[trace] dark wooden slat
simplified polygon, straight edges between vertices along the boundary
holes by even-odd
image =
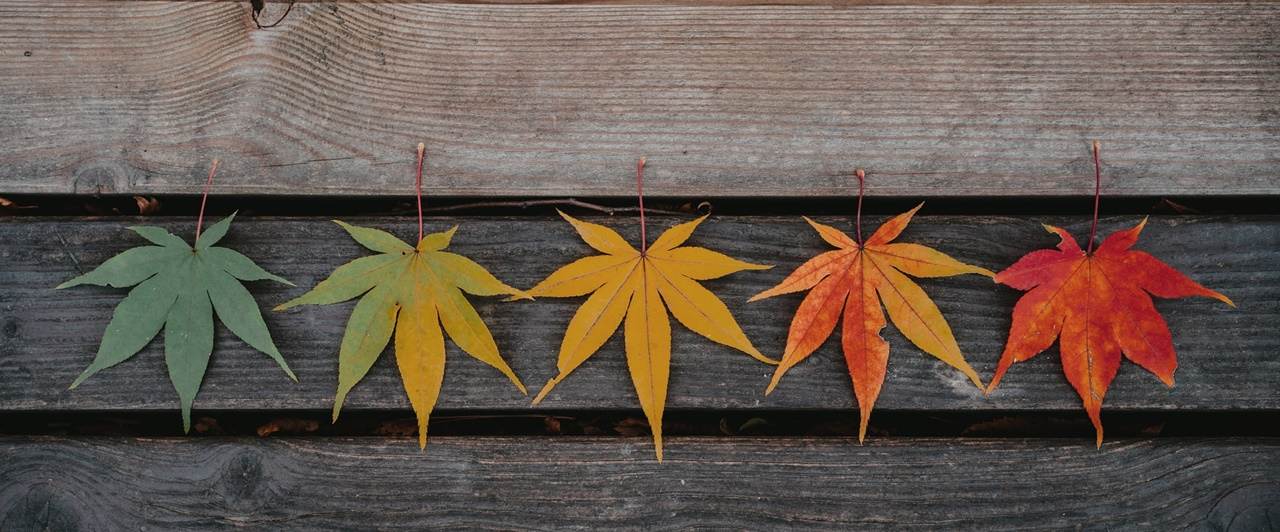
[[[6,529],[150,529],[259,527],[272,529],[465,528],[685,529],[693,526],[744,529],[808,528],[1047,529],[1268,530],[1280,513],[1280,441],[1273,439],[1165,439],[1116,441],[1096,451],[1090,444],[1052,439],[953,440],[884,439],[862,447],[844,439],[729,439],[671,438],[666,462],[654,463],[644,439],[525,438],[436,438],[423,453],[406,439],[84,439],[8,437],[0,440],[0,521]]]
[[[1204,0],[1074,0],[1068,3],[1061,0],[606,0],[513,0],[509,1],[489,0],[378,0],[378,3],[395,4],[529,4],[578,5],[650,5],[703,6],[780,6],[815,5],[831,7],[864,6],[978,6],[1001,5],[1030,5],[1045,4],[1049,5],[1132,4],[1205,4]],[[264,24],[275,21],[269,14],[272,9],[278,10],[274,14],[282,14],[289,4],[327,3],[336,4],[352,4],[361,3],[365,0],[264,0]],[[115,0],[122,2],[151,2],[157,0]],[[202,0],[212,2],[235,2],[244,0]]]
[[[146,243],[124,227],[136,223],[156,223],[188,236],[194,224],[190,219],[101,219],[0,219],[0,387],[0,411],[128,409],[173,409],[177,405],[164,369],[161,342],[71,391],[65,388],[91,360],[111,312],[126,291],[88,286],[56,292],[51,287],[127,248]],[[1252,410],[1280,408],[1275,382],[1280,366],[1280,217],[1153,217],[1138,245],[1199,281],[1234,298],[1238,310],[1204,298],[1156,302],[1171,327],[1181,363],[1173,390],[1126,361],[1107,398],[1106,409]],[[208,409],[328,409],[334,393],[337,347],[353,303],[267,314],[269,326],[301,382],[291,384],[271,361],[219,327],[217,350],[196,407]],[[670,408],[729,409],[846,409],[854,403],[835,337],[807,361],[792,369],[773,396],[761,396],[772,368],[675,325]],[[800,294],[746,304],[748,297],[776,283],[807,258],[828,248],[799,217],[714,217],[700,227],[690,242],[755,262],[777,264],[773,270],[741,273],[706,284],[727,303],[750,338],[766,353],[779,354]],[[1055,350],[1013,368],[997,392],[987,399],[959,373],[917,350],[890,326],[884,332],[892,348],[888,375],[878,410],[1078,409],[1078,399],[1062,375]],[[300,285],[297,289],[256,282],[250,286],[265,309],[303,292],[341,264],[366,254],[337,225],[319,219],[239,219],[223,242]],[[526,288],[569,261],[592,253],[563,220],[536,217],[463,219],[451,249],[471,257],[513,285]],[[1038,223],[1063,223],[1079,236],[1088,234],[1088,218],[919,216],[900,240],[932,246],[970,263],[999,270],[1027,252],[1057,243]],[[584,298],[511,303],[472,297],[512,366],[535,393],[554,373],[556,355],[566,323]],[[920,281],[947,317],[968,359],[985,379],[990,376],[1006,338],[1012,306],[1020,293],[976,276]],[[547,398],[546,408],[593,409],[632,408],[636,405],[618,335]],[[495,371],[451,347],[441,409],[526,409],[529,403]],[[348,409],[408,408],[392,356],[385,355],[347,400]],[[402,236],[416,235],[416,221],[402,217],[350,221],[389,229]],[[599,220],[636,239],[634,217]],[[1103,219],[1100,234],[1138,222],[1136,215]],[[660,217],[651,222],[652,235],[678,220]],[[443,229],[460,219],[431,219],[428,228]],[[849,218],[825,218],[829,222],[848,228]]]
[[[246,2],[5,0],[0,11],[0,193],[198,193],[211,157],[225,163],[216,194],[407,195],[413,145],[424,140],[430,148],[427,182],[432,193],[467,196],[613,196],[629,194],[633,158],[650,157],[648,190],[654,195],[848,196],[852,166],[866,166],[879,196],[1090,195],[1089,142],[1103,140],[1109,195],[1274,195],[1279,193],[1280,3],[848,7],[500,6],[429,4],[301,3],[282,27],[254,31]]]

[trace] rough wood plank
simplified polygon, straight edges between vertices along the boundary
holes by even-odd
[[[972,6],[997,5],[1028,5],[1045,4],[1049,5],[1128,4],[1204,4],[1204,0],[1073,0],[1069,1],[1061,0],[509,0],[378,0],[379,3],[422,4],[544,4],[567,5],[637,5],[728,6],[815,5],[831,7],[840,7],[860,5],[891,6],[908,6],[917,5],[930,6],[949,5]],[[289,4],[325,3],[336,4],[362,3],[366,0],[264,0],[264,14],[276,8],[278,14],[282,14]],[[274,21],[274,17],[263,15],[261,22],[268,23]],[[208,0],[206,1],[236,2],[245,0]],[[154,0],[115,0],[122,1],[149,2]]]
[[[124,228],[134,223],[157,223],[187,235],[195,224],[186,218],[85,220],[36,218],[0,220],[0,411],[126,409],[176,409],[158,341],[131,360],[91,378],[73,392],[65,388],[90,361],[122,290],[92,287],[55,291],[51,287],[127,248],[146,243]],[[1203,283],[1229,295],[1240,305],[1235,311],[1207,298],[1156,302],[1173,331],[1180,362],[1175,389],[1169,390],[1137,366],[1125,362],[1107,399],[1107,411],[1132,409],[1239,410],[1280,408],[1276,385],[1280,362],[1280,217],[1188,217],[1153,217],[1139,245]],[[267,314],[273,334],[302,383],[292,385],[267,357],[250,349],[219,326],[217,349],[196,407],[207,409],[329,409],[335,385],[337,347],[353,303]],[[790,371],[777,392],[766,399],[761,395],[773,368],[674,325],[670,408],[731,409],[845,409],[854,406],[846,371],[835,337],[810,359]],[[750,338],[766,353],[780,354],[800,294],[746,304],[748,297],[776,283],[804,260],[827,247],[799,217],[716,217],[704,222],[691,242],[755,262],[777,264],[775,270],[743,273],[707,283],[729,305]],[[999,390],[987,399],[958,372],[920,352],[891,327],[884,331],[892,349],[888,376],[878,410],[1077,410],[1079,400],[1062,375],[1056,349],[1012,369]],[[251,288],[266,309],[313,286],[337,266],[367,253],[335,225],[319,219],[239,219],[224,242],[299,285],[298,289],[253,282]],[[464,219],[451,248],[473,258],[515,286],[528,287],[571,259],[592,254],[563,220],[535,217]],[[1088,218],[919,217],[901,239],[933,246],[967,262],[999,270],[1030,250],[1057,244],[1038,222],[1062,223],[1079,235],[1088,234]],[[564,328],[583,297],[504,304],[496,298],[472,298],[511,365],[535,393],[555,372],[555,358]],[[981,375],[989,378],[1004,343],[1017,293],[979,276],[920,281],[948,318],[968,358]],[[544,401],[544,408],[594,409],[635,408],[619,334]],[[528,408],[529,402],[495,371],[450,346],[442,409]],[[408,408],[392,358],[385,355],[347,400],[347,409]],[[416,233],[416,222],[403,217],[351,221],[387,228],[404,237]],[[633,217],[601,220],[634,240],[637,231]],[[1103,219],[1100,234],[1138,222],[1135,216]],[[652,223],[653,234],[677,221],[659,216]],[[441,230],[459,219],[431,219],[429,226]],[[825,218],[830,223],[849,227],[849,218]]]
[[[6,529],[150,529],[259,527],[269,529],[467,528],[488,529],[683,529],[705,527],[740,529],[812,528],[903,529],[1043,529],[1268,530],[1280,515],[1280,444],[1276,439],[1165,439],[1116,441],[1096,451],[1092,445],[1053,439],[884,439],[861,447],[845,439],[670,438],[668,460],[655,464],[643,439],[530,438],[436,438],[425,453],[406,439],[82,439],[0,438],[0,524]]]
[[[650,158],[648,191],[654,195],[848,196],[852,166],[868,168],[876,195],[1054,196],[1091,194],[1089,141],[1104,141],[1108,195],[1272,195],[1280,193],[1280,3],[1099,5],[822,7],[522,6],[300,3],[283,26],[267,31],[253,31],[245,2],[2,0],[0,16],[0,193],[198,193],[211,157],[225,163],[216,194],[407,195],[413,146],[424,140],[430,148],[427,183],[434,194],[468,196],[613,196],[630,194],[634,157]]]

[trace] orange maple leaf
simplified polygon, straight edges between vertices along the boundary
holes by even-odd
[[[905,228],[924,203],[887,221],[864,243],[857,242],[838,229],[804,218],[824,240],[839,249],[820,254],[803,264],[778,285],[753,297],[749,301],[805,290],[810,291],[798,308],[791,323],[783,357],[765,393],[773,392],[783,374],[812,353],[830,336],[843,311],[842,347],[860,410],[859,441],[864,440],[869,418],[886,374],[889,346],[879,334],[886,322],[881,306],[882,301],[894,325],[919,348],[958,369],[981,389],[981,380],[963,357],[950,328],[939,310],[922,289],[906,276],[941,277],[970,273],[993,276],[989,270],[965,264],[931,248],[916,244],[892,242]]]
[[[1046,230],[1062,238],[1056,249],[1032,251],[995,276],[995,281],[1026,292],[1015,305],[1009,338],[987,391],[991,393],[1013,363],[1028,360],[1053,344],[1059,337],[1062,366],[1066,377],[1079,394],[1096,431],[1096,444],[1100,447],[1103,437],[1100,411],[1103,398],[1120,365],[1121,354],[1151,372],[1171,388],[1177,363],[1170,330],[1152,303],[1151,294],[1162,298],[1211,297],[1235,306],[1229,298],[1199,284],[1149,254],[1131,249],[1146,223],[1146,218],[1133,228],[1109,235],[1094,252],[1092,243],[1096,234],[1098,193],[1096,189],[1094,222],[1086,252],[1065,229],[1045,225]],[[1100,166],[1096,141],[1094,145],[1095,179],[1100,187]]]

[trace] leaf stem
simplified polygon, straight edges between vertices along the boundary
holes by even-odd
[[[859,246],[863,245],[863,235],[861,221],[862,206],[865,186],[865,172],[862,168],[858,168],[855,172],[859,184],[856,217],[856,235]]]
[[[201,202],[195,233],[195,237],[198,242],[200,236],[204,217],[208,194],[219,164],[219,160],[215,158],[212,162],[206,183],[204,187]]]
[[[1100,149],[1100,141],[1094,140],[1092,146],[1092,152],[1095,169],[1095,188],[1094,209],[1090,234],[1087,248],[1087,253],[1091,255],[1094,248],[1100,205],[1100,159],[1099,155]]]
[[[641,251],[641,256],[645,255],[647,251],[647,236],[643,197],[643,180],[644,170],[646,159],[642,157],[637,160],[636,173],[637,191],[639,208]]]
[[[417,204],[419,232],[418,242],[420,243],[424,236],[424,228],[422,198],[422,178],[425,155],[425,144],[420,142],[417,146],[416,173],[415,183]]]

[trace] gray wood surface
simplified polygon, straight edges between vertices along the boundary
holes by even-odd
[[[506,5],[517,4],[594,5],[598,4],[627,6],[634,5],[719,6],[772,6],[816,5],[837,8],[851,6],[959,6],[1028,5],[1046,4],[1050,5],[1133,4],[1206,4],[1205,0],[1072,0],[1068,2],[1063,0],[841,0],[837,1],[823,0],[510,0],[379,0],[379,3],[398,4],[493,4]],[[264,10],[261,22],[265,24],[275,21],[271,14],[282,14],[289,4],[302,5],[310,3],[343,4],[368,3],[363,0],[263,0]],[[210,2],[241,2],[245,0],[196,0]],[[158,0],[115,0],[122,2],[153,2]]]
[[[868,169],[873,193],[884,196],[1078,196],[1092,193],[1089,141],[1103,141],[1108,195],[1273,195],[1280,192],[1280,3],[966,6],[507,6],[422,3],[300,3],[281,27],[254,31],[246,2],[3,1],[0,11],[0,193],[199,193],[210,158],[224,160],[216,194],[408,195],[414,145],[428,143],[427,193],[466,196],[629,196],[634,157],[649,157],[649,193],[660,196],[849,196],[853,167]]]
[[[1096,451],[1090,443],[1053,439],[883,439],[861,447],[847,439],[670,438],[666,462],[654,463],[645,438],[435,438],[423,453],[409,439],[214,439],[30,438],[0,437],[0,525],[7,530],[125,529],[384,529],[461,528],[493,529],[606,528],[675,530],[701,526],[740,529],[810,528],[904,529],[1273,530],[1280,511],[1280,443],[1277,439],[1167,439],[1114,441]]]
[[[75,410],[171,410],[177,405],[164,369],[161,342],[154,342],[135,358],[90,379],[74,392],[66,388],[92,358],[112,311],[126,291],[92,286],[56,291],[52,287],[126,249],[146,243],[124,227],[138,223],[160,224],[188,237],[194,224],[190,218],[112,219],[0,218],[0,391],[0,411]],[[1180,360],[1176,387],[1171,390],[1133,364],[1125,362],[1107,398],[1106,410],[1274,410],[1280,407],[1275,378],[1280,365],[1280,216],[1153,217],[1138,245],[1197,280],[1234,298],[1237,310],[1210,299],[1156,300],[1170,326]],[[196,409],[329,409],[336,382],[336,353],[352,303],[267,314],[276,342],[302,382],[293,385],[272,362],[218,326],[217,345]],[[761,396],[773,368],[675,325],[669,407],[696,409],[847,409],[854,401],[836,336],[807,361],[792,369],[772,396]],[[829,247],[798,217],[712,217],[699,228],[690,242],[755,262],[777,265],[773,270],[741,273],[705,284],[724,300],[755,344],[766,353],[779,356],[800,294],[746,304],[748,297],[778,282],[803,261]],[[998,390],[987,399],[958,372],[923,354],[889,326],[884,333],[891,346],[888,377],[877,408],[885,410],[1077,410],[1080,401],[1061,373],[1056,348],[1012,369]],[[298,284],[297,289],[258,282],[249,285],[264,309],[302,293],[341,264],[367,254],[336,225],[319,219],[239,218],[223,242]],[[559,217],[463,218],[451,249],[471,257],[514,286],[529,287],[568,261],[593,253]],[[1083,240],[1089,230],[1087,217],[961,217],[920,215],[899,240],[930,245],[965,261],[998,271],[1029,251],[1057,244],[1039,223],[1062,223]],[[509,362],[534,393],[554,374],[556,353],[567,322],[584,297],[505,303],[495,298],[472,298]],[[919,281],[946,315],[969,361],[985,379],[990,376],[1005,341],[1013,305],[1020,293],[978,275]],[[636,406],[619,334],[551,394],[540,409],[630,409]],[[450,346],[441,409],[524,409],[530,404],[501,375]],[[407,404],[392,357],[387,352],[347,400],[346,409],[405,409]],[[403,237],[417,234],[415,219],[365,218],[349,222],[386,228]],[[638,232],[634,216],[592,218],[634,239]],[[1103,218],[1099,235],[1135,224],[1139,216]],[[651,238],[678,219],[658,216],[651,220]],[[428,219],[428,230],[442,230],[461,219]],[[842,227],[852,226],[849,217],[819,218]],[[867,232],[879,224],[881,217],[867,217]]]

